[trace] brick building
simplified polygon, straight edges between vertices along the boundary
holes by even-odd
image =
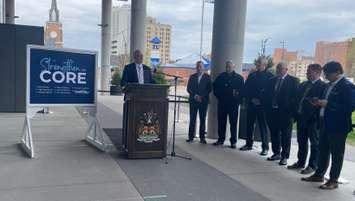
[[[330,42],[320,41],[316,43],[315,58],[315,62],[320,64],[323,65],[328,62],[331,61],[337,61],[341,63],[344,69],[345,74],[347,77],[351,77],[354,78],[355,76],[355,38],[353,38],[345,41],[335,42]]]
[[[289,51],[286,49],[281,48],[277,48],[274,50],[273,59],[274,64],[277,64],[281,62],[289,63],[290,61],[294,61],[298,59],[298,54],[300,54],[296,51]]]

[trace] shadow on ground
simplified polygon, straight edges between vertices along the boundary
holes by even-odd
[[[188,160],[177,158],[154,159],[132,160],[125,159],[124,155],[116,150],[120,150],[122,142],[122,129],[104,129],[106,133],[109,137],[116,149],[110,153],[130,179],[145,200],[178,201],[230,201],[234,200],[253,201],[267,201],[268,199],[255,192],[210,166],[196,158]],[[189,154],[180,149],[176,147],[176,152],[185,155]]]

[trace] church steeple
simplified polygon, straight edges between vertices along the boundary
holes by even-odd
[[[56,0],[52,0],[51,7],[49,11],[49,21],[52,22],[59,22],[59,9],[57,7],[57,2]]]

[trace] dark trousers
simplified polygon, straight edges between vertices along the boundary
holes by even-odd
[[[206,128],[206,115],[207,111],[208,103],[194,103],[190,102],[190,118],[189,131],[188,135],[189,139],[194,139],[195,136],[196,124],[197,113],[199,113],[199,118],[200,122],[199,133],[200,139],[204,139],[205,138]]]
[[[264,150],[268,150],[269,148],[268,135],[266,122],[265,111],[262,107],[257,107],[253,105],[250,103],[247,108],[247,132],[246,145],[252,148],[253,144],[255,121],[257,119],[260,131],[261,138],[262,144],[262,149]]]
[[[320,136],[319,148],[320,148],[318,164],[318,168],[316,171],[315,175],[322,177],[324,177],[325,174],[329,166],[330,161],[330,157],[331,155],[332,162],[330,172],[330,181],[337,181],[340,175],[342,168],[344,156],[346,140],[347,134],[333,133],[327,133],[323,131],[321,131]]]
[[[272,150],[274,154],[281,154],[282,159],[283,158],[288,159],[290,154],[291,141],[292,127],[292,120],[289,116],[289,114],[285,114],[277,109],[273,109],[271,112],[270,120],[269,125],[271,136]],[[282,152],[281,152],[281,148],[282,148]]]
[[[229,117],[230,129],[231,136],[230,141],[231,144],[235,144],[237,140],[237,132],[236,127],[237,129],[238,111],[238,107],[239,105],[228,103],[224,103],[218,102],[218,140],[219,142],[223,142],[225,141],[226,129],[227,120],[227,116]]]
[[[308,163],[308,166],[314,169],[317,169],[318,164],[319,146],[319,130],[317,127],[317,123],[315,122],[302,122],[302,120],[298,121],[297,122],[297,130],[298,152],[298,161],[299,165],[304,166],[306,165],[306,162],[308,154],[309,146],[309,141],[310,143],[310,155]]]

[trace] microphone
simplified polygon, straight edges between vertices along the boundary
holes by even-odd
[[[166,73],[162,72],[158,72],[158,68],[153,67],[155,68],[153,68],[153,73],[156,74],[164,75],[165,76],[172,77],[178,79],[182,79],[183,77],[176,75]]]

